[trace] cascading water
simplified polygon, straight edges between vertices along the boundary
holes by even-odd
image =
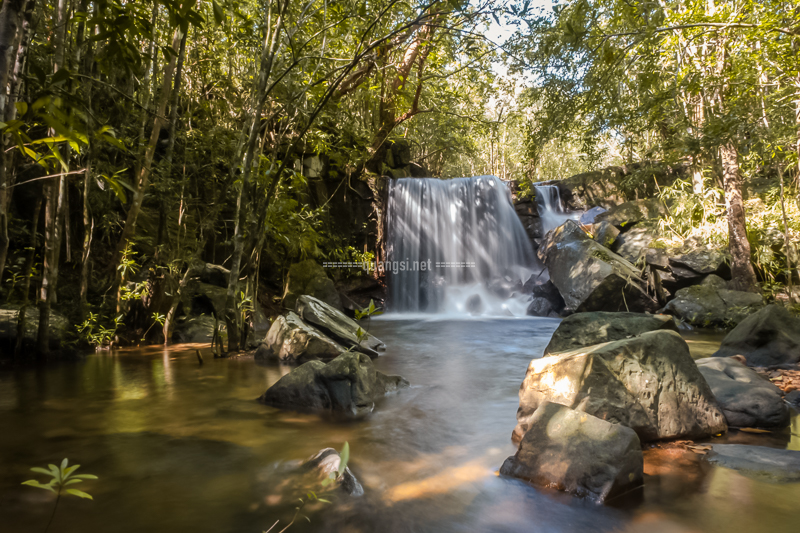
[[[524,315],[530,298],[521,294],[522,284],[534,273],[540,273],[542,269],[512,204],[510,192],[504,183],[493,175],[445,180],[426,178],[406,178],[393,180],[390,186],[387,219],[387,263],[385,267],[389,290],[387,308],[390,312],[446,313],[462,315]]]
[[[542,223],[542,234],[545,235],[550,231],[558,227],[568,220],[576,218],[576,214],[567,213],[564,208],[558,187],[554,185],[535,185],[536,195],[536,200],[539,216]]]

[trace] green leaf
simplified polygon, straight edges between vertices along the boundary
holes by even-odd
[[[34,467],[30,469],[30,470],[34,472],[43,474],[48,475],[52,475],[52,472],[46,469],[39,467]]]
[[[212,5],[213,14],[215,21],[216,25],[221,24],[224,20],[225,16],[223,8],[218,4],[217,0],[213,0]]]
[[[68,489],[67,488],[66,493],[74,495],[81,498],[93,500],[93,497],[87,493],[76,489]]]
[[[55,491],[50,483],[46,484],[43,484],[36,480],[29,480],[22,483],[24,485],[31,486],[37,488],[39,488],[51,491],[51,492],[55,492]]]
[[[338,470],[338,475],[341,476],[344,472],[347,466],[349,460],[350,452],[349,447],[349,443],[345,442],[341,452],[340,453],[340,462]]]
[[[85,479],[94,480],[98,479],[98,477],[94,475],[88,474],[82,474],[78,475],[75,475],[71,477],[74,479]]]
[[[70,479],[62,484],[65,486],[72,484],[81,483],[84,481],[80,479],[72,478],[74,479]]]

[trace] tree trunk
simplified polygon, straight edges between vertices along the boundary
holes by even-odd
[[[38,224],[42,205],[45,198],[41,197],[35,205],[32,224],[30,244],[23,269],[24,285],[22,302],[18,316],[16,343],[14,354],[15,359],[19,361],[22,354],[25,326],[26,328],[26,312],[30,302],[30,295],[31,275],[35,258]]]
[[[15,52],[14,45],[18,41],[17,36],[21,10],[25,0],[4,0],[0,12],[0,111],[4,111],[9,93],[8,89],[9,73],[14,62],[12,52]],[[0,139],[0,284],[2,282],[9,245],[8,229],[9,183],[7,177],[9,156],[6,152],[5,134]]]
[[[731,270],[732,276],[731,287],[735,290],[758,292],[757,280],[751,262],[751,250],[746,231],[745,213],[742,196],[740,172],[738,160],[738,151],[731,140],[720,146],[720,157],[722,162],[724,191],[729,232],[729,249],[731,257]]]

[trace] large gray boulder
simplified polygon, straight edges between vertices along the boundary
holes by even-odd
[[[764,482],[775,483],[795,483],[800,482],[800,451],[765,447],[734,444],[713,444],[711,453],[706,457],[709,463],[738,471],[744,475]]]
[[[530,428],[521,441],[517,453],[505,461],[500,470],[501,474],[524,479],[541,486],[553,488],[601,502],[639,487],[643,484],[643,458],[639,439],[632,429],[618,424],[614,424],[556,403],[543,402],[530,418]]]
[[[749,366],[779,366],[794,365],[800,362],[800,319],[792,315],[784,308],[778,305],[773,304],[765,307],[741,321],[723,340],[719,350],[713,355],[717,357],[726,357],[736,355],[744,356]]]
[[[616,253],[631,263],[637,263],[645,254],[651,243],[658,237],[658,233],[657,229],[648,225],[641,224],[634,227],[628,231],[619,235],[611,249]]]
[[[356,352],[346,352],[325,365],[322,361],[310,361],[301,365],[285,375],[268,389],[259,399],[261,403],[281,409],[304,412],[327,413],[348,417],[358,417],[368,414],[374,409],[375,401],[389,392],[408,386],[408,382],[400,376],[388,376],[375,370],[372,361],[367,355]]]
[[[517,442],[527,433],[533,413],[545,401],[559,403],[605,420],[632,428],[643,442],[676,438],[705,438],[725,431],[727,427],[724,416],[717,404],[709,387],[690,355],[688,346],[677,332],[664,330],[643,333],[635,337],[532,360],[519,391],[520,404],[517,414],[518,423],[512,438]]]
[[[728,425],[734,427],[747,427],[776,428],[785,427],[789,422],[789,409],[783,399],[780,389],[766,379],[733,358],[710,357],[696,360],[699,369],[709,385],[726,418]]]
[[[667,315],[653,315],[642,313],[632,313],[590,312],[588,313],[576,313],[564,319],[558,326],[545,350],[543,355],[573,350],[602,343],[626,339],[637,336],[648,331],[667,330],[677,331],[677,326],[673,318]]]
[[[594,225],[592,229],[593,239],[601,245],[609,249],[613,246],[620,234],[620,230],[608,222],[605,221]]]
[[[313,360],[321,360],[326,361],[336,358],[345,351],[343,347],[319,331],[305,323],[294,312],[289,312],[284,315],[277,317],[268,331],[262,347],[257,350],[255,355],[256,359],[273,360],[288,363],[301,363]]]
[[[324,268],[312,259],[293,264],[289,269],[283,299],[283,306],[288,309],[294,309],[299,297],[303,295],[309,295],[318,299],[338,310],[342,309],[341,298],[333,282],[328,276]]]
[[[695,249],[686,253],[670,257],[669,261],[673,269],[677,267],[688,269],[701,276],[715,274],[730,278],[730,268],[727,263],[727,257],[721,252],[715,250],[701,249]]]
[[[764,306],[763,297],[759,294],[749,292],[721,289],[710,283],[706,283],[684,288],[677,291],[674,299],[667,303],[662,312],[670,314],[687,323],[697,327],[710,328],[731,328]]]
[[[0,346],[7,350],[9,354],[13,354],[13,350],[16,344],[18,320],[20,306],[13,304],[4,304],[0,309]],[[49,315],[48,327],[49,347],[53,351],[59,349],[70,325],[69,320],[58,312],[51,309]],[[25,311],[25,327],[23,333],[23,345],[30,347],[35,345],[38,333],[39,319],[39,309],[33,305],[28,305]]]
[[[203,314],[198,316],[194,315],[181,317],[176,322],[175,329],[172,336],[173,341],[181,343],[200,343],[209,344],[213,339],[214,329],[218,324],[213,316]]]
[[[549,233],[537,252],[549,271],[551,280],[563,297],[568,309],[575,312],[598,311],[654,311],[659,307],[656,301],[648,292],[638,270],[630,263],[593,240],[572,219]]]
[[[355,321],[326,303],[309,295],[304,295],[297,298],[296,309],[297,315],[306,323],[318,329],[343,346],[352,348],[373,357],[378,357],[385,347],[381,340],[370,334]],[[359,342],[359,330],[363,336]]]

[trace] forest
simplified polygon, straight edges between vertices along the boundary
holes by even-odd
[[[16,531],[370,532],[525,531],[783,532],[800,514],[800,0],[0,0],[0,453],[0,523]]]

